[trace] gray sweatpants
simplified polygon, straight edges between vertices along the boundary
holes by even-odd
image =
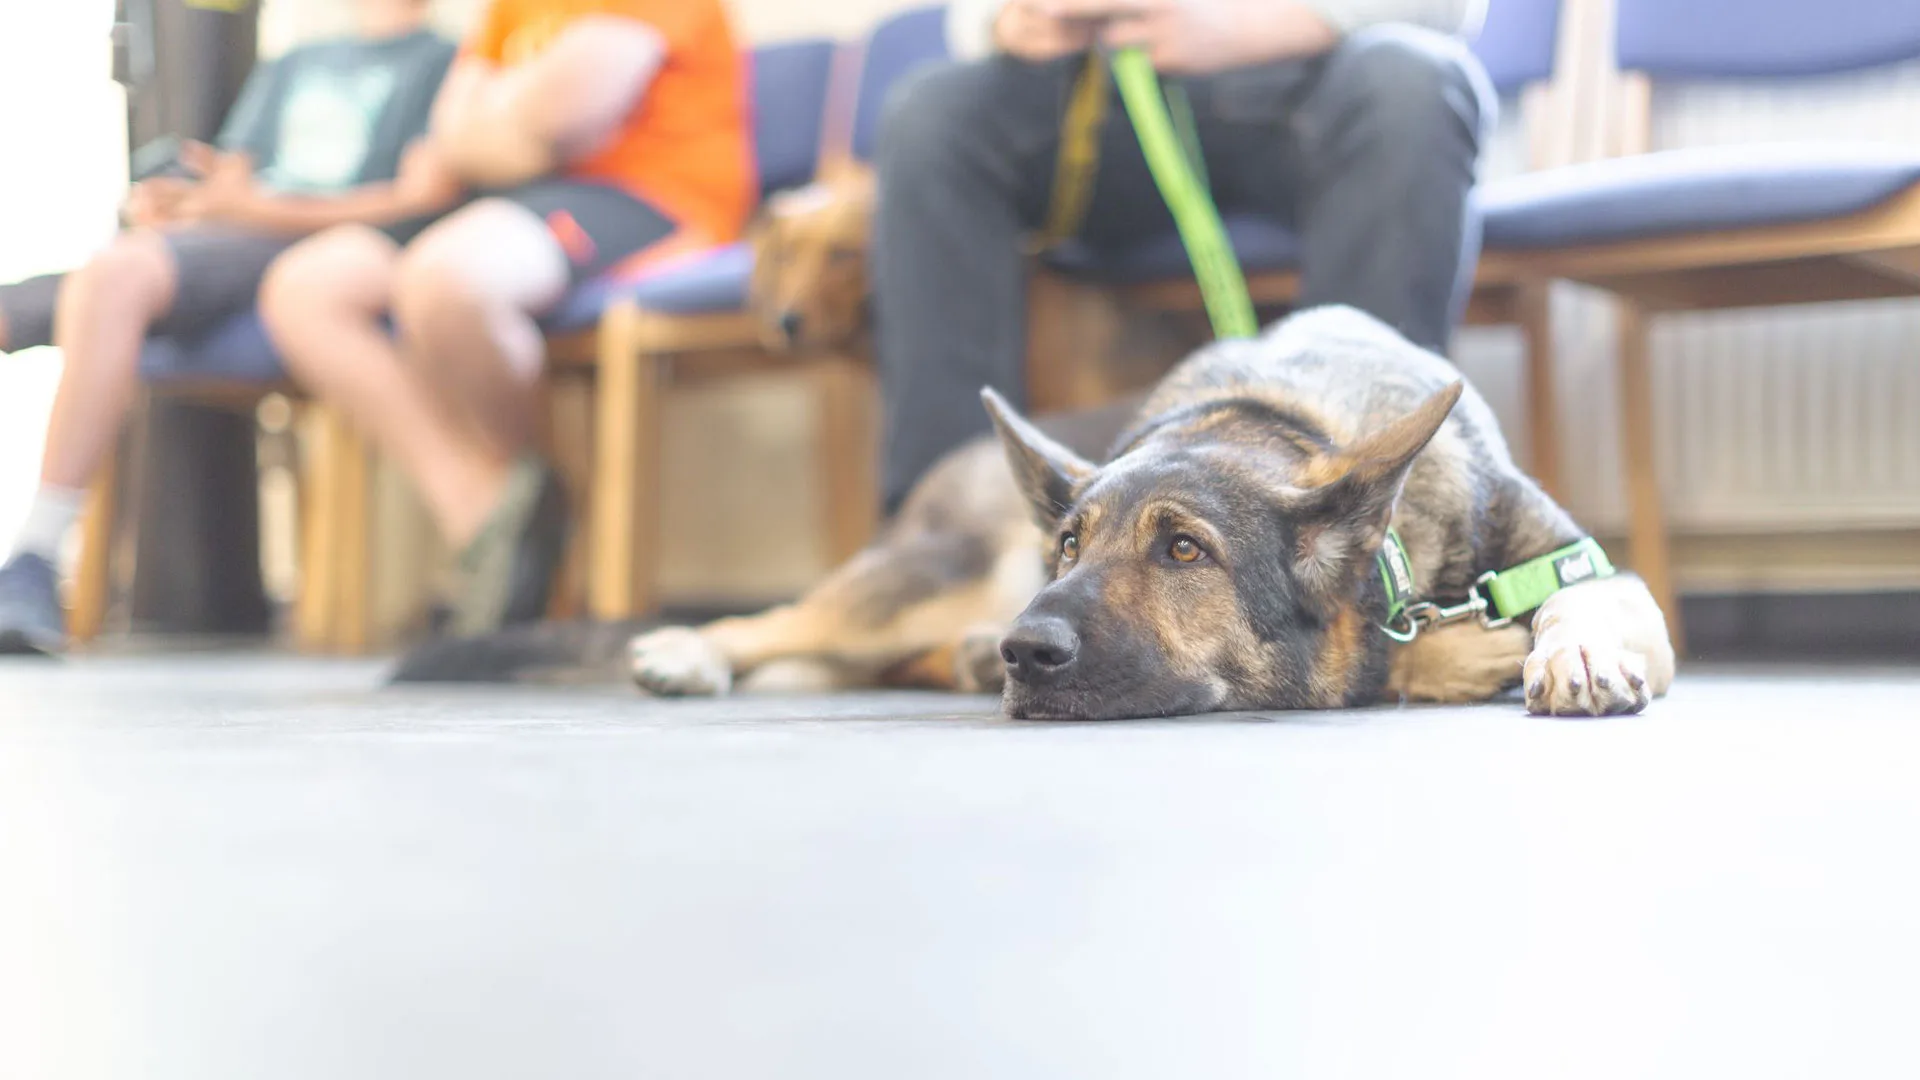
[[[1269,64],[1187,81],[1214,196],[1222,210],[1265,214],[1293,229],[1302,244],[1302,306],[1345,302],[1369,311],[1425,346],[1442,348],[1465,297],[1480,240],[1469,197],[1483,131],[1496,108],[1484,72],[1457,40],[1411,27],[1389,26],[1355,34],[1326,57]],[[977,394],[986,385],[1024,404],[1026,238],[1045,220],[1063,114],[1077,62],[1036,65],[1000,58],[931,68],[904,84],[889,103],[876,153],[880,188],[873,266],[878,354],[885,406],[884,495],[890,512],[934,459],[989,428]],[[1081,238],[1098,250],[1174,229],[1117,99],[1102,137],[1101,166]]]

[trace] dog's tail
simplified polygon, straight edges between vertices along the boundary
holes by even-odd
[[[507,629],[479,637],[435,640],[421,645],[403,657],[391,678],[391,683],[618,683],[628,681],[627,644],[635,636],[658,625],[649,619],[605,622],[536,623]]]

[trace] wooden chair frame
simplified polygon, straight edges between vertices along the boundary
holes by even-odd
[[[1483,259],[1483,272],[1517,279],[1554,278],[1583,284],[1606,293],[1616,304],[1620,425],[1629,520],[1629,551],[1634,569],[1645,579],[1666,612],[1677,644],[1682,637],[1652,424],[1650,319],[1664,313],[1920,296],[1920,184],[1869,210],[1826,221],[1683,233],[1647,239],[1529,251],[1492,252]],[[1602,28],[1602,46],[1589,69],[1594,126],[1608,157],[1650,152],[1653,83],[1644,73],[1620,73],[1613,64],[1611,0],[1578,0],[1589,7],[1588,23]]]
[[[370,457],[362,440],[337,412],[314,404],[300,404],[295,419],[306,424],[311,441],[301,474],[300,581],[293,617],[295,640],[304,651],[358,654],[370,646],[368,599],[370,576],[369,547]],[[102,633],[111,601],[114,551],[123,494],[120,454],[110,455],[89,487],[73,591],[69,598],[70,635],[77,644],[91,643]],[[174,397],[249,412],[271,393],[293,393],[290,387],[211,382],[181,382],[148,392],[150,396]]]
[[[657,607],[663,448],[662,395],[667,384],[788,371],[802,379],[819,415],[815,451],[822,495],[820,527],[826,556],[835,563],[855,553],[870,540],[878,521],[878,393],[868,357],[843,354],[781,354],[764,349],[754,316],[745,312],[681,315],[650,311],[627,299],[608,308],[593,334],[577,336],[550,351],[551,366],[559,378],[591,378],[593,396],[590,474],[574,487],[586,493],[585,572],[588,610],[599,619],[629,618]],[[857,43],[840,48],[830,77],[818,176],[861,167],[851,158],[851,130],[863,51]]]
[[[746,313],[676,316],[647,311],[629,300],[610,307],[593,336],[590,355],[578,340],[554,354],[555,378],[592,380],[591,449],[569,455],[590,465],[586,476],[569,477],[585,500],[584,560],[588,611],[600,619],[629,618],[657,607],[663,443],[663,392],[669,384],[787,371],[801,378],[819,414],[815,452],[822,494],[820,527],[827,556],[836,561],[849,557],[869,540],[877,520],[878,415],[872,368],[864,357],[839,354],[792,356],[767,352],[758,345],[757,327]]]

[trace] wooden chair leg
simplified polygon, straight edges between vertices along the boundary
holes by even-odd
[[[1657,472],[1653,429],[1649,331],[1645,314],[1629,302],[1621,301],[1617,317],[1621,440],[1629,515],[1629,553],[1634,571],[1643,578],[1665,615],[1676,651],[1684,651],[1681,616],[1672,576],[1669,541]]]
[[[548,455],[567,487],[574,526],[548,612],[550,619],[567,620],[582,616],[593,496],[593,432],[594,388],[590,380],[576,375],[551,380],[548,387]]]
[[[1109,367],[1122,325],[1118,302],[1110,289],[1066,279],[1052,273],[1038,272],[1031,276],[1028,292],[1027,385],[1029,407],[1036,412],[1097,407],[1110,401],[1117,393]]]
[[[628,618],[654,610],[658,577],[661,433],[660,414],[661,357],[645,350],[642,312],[628,304],[611,309],[601,322],[594,442],[594,478],[591,502],[591,542],[590,607],[595,617],[604,619]]]
[[[1562,485],[1561,452],[1559,441],[1554,330],[1551,317],[1550,285],[1543,283],[1520,288],[1517,299],[1518,315],[1524,338],[1529,470],[1544,492],[1564,504],[1566,493]]]
[[[333,445],[339,460],[335,476],[338,485],[335,548],[339,562],[336,581],[338,593],[332,647],[335,652],[352,655],[365,654],[372,644],[370,600],[371,578],[371,527],[372,493],[370,453],[360,436],[335,412],[328,410],[337,433]]]
[[[855,357],[835,356],[815,360],[809,367],[819,405],[819,424],[815,452],[822,485],[823,549],[831,562],[837,565],[866,546],[876,529],[880,496],[877,469],[878,443],[878,414],[877,387],[871,366]]]
[[[88,491],[82,526],[80,551],[69,615],[69,635],[75,643],[84,644],[96,640],[101,633],[110,601],[112,560],[118,492],[118,454],[109,452]]]
[[[333,447],[340,434],[331,411],[310,407],[302,410],[306,437],[300,477],[300,501],[299,588],[293,617],[296,645],[304,652],[328,651],[335,638],[340,560],[337,530],[340,488],[336,474],[343,461]]]

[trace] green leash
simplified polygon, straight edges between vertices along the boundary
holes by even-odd
[[[1047,223],[1033,245],[1039,252],[1070,239],[1084,222],[1099,161],[1099,134],[1107,115],[1107,78],[1111,73],[1157,188],[1170,211],[1196,276],[1216,338],[1250,338],[1258,334],[1257,318],[1243,274],[1212,199],[1194,114],[1183,88],[1177,83],[1163,85],[1144,52],[1136,48],[1115,51],[1110,57],[1097,50],[1088,55],[1067,104]]]
[[[1162,83],[1143,50],[1123,48],[1105,60],[1097,53],[1089,57],[1069,105],[1049,224],[1041,240],[1044,248],[1075,233],[1088,203],[1097,161],[1097,132],[1105,117],[1105,76],[1109,67],[1156,185],[1172,215],[1197,279],[1216,338],[1254,338],[1259,326],[1246,281],[1211,195],[1194,116],[1182,86]],[[1590,537],[1510,568],[1481,575],[1462,604],[1443,606],[1421,598],[1408,553],[1398,533],[1390,528],[1377,561],[1388,599],[1388,617],[1382,629],[1392,640],[1411,643],[1423,629],[1476,618],[1488,629],[1503,627],[1540,607],[1556,591],[1578,583],[1612,576],[1616,571],[1600,545]]]
[[[1112,72],[1154,181],[1171,213],[1194,270],[1217,338],[1252,338],[1258,334],[1257,318],[1244,277],[1213,200],[1204,173],[1196,123],[1183,89],[1176,85],[1165,89],[1146,54],[1137,47],[1116,51],[1110,60]]]
[[[1447,607],[1420,598],[1408,554],[1397,530],[1390,529],[1377,560],[1388,600],[1388,617],[1381,630],[1400,643],[1412,642],[1423,629],[1476,617],[1486,629],[1498,629],[1539,608],[1558,590],[1586,581],[1613,576],[1616,572],[1602,547],[1590,537],[1506,569],[1483,574],[1470,589],[1465,603]]]

